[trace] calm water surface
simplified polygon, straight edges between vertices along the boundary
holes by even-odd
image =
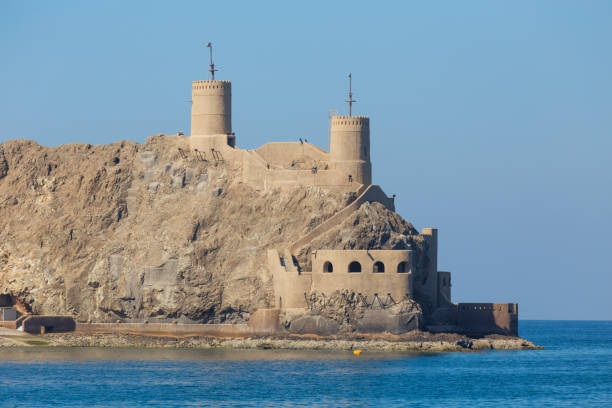
[[[252,406],[273,406],[430,407],[483,406],[596,407],[612,407],[612,322],[540,321],[523,321],[520,325],[521,336],[547,348],[541,351],[498,351],[478,353],[447,353],[430,355],[403,353],[367,353],[357,357],[348,352],[224,351],[79,348],[63,349],[0,349],[0,406],[31,407],[112,407]]]

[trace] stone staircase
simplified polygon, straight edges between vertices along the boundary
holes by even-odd
[[[386,196],[378,185],[361,185],[357,191],[357,197],[354,201],[315,228],[307,234],[289,246],[286,252],[291,254],[296,253],[299,249],[338,226],[352,214],[359,209],[362,204],[366,202],[378,202],[382,204],[391,211],[395,211],[394,204],[394,200]]]

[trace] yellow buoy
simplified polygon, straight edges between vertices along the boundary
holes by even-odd
[[[353,354],[356,355],[360,355],[362,352],[362,350],[353,350]]]

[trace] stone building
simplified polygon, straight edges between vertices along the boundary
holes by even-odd
[[[230,160],[242,162],[244,170],[243,176],[246,181],[260,188],[269,188],[297,183],[353,191],[357,191],[360,185],[371,185],[370,140],[370,122],[368,117],[360,116],[332,116],[330,127],[330,153],[306,141],[278,143],[268,143],[254,150],[242,150],[236,147],[236,135],[232,132],[231,115],[231,101],[232,91],[231,82],[218,80],[204,80],[192,82],[192,102],[190,146],[211,160]]]
[[[268,267],[274,279],[274,304],[271,310],[261,310],[255,313],[254,320],[274,325],[284,313],[298,313],[309,308],[309,294],[318,293],[325,297],[343,291],[359,297],[365,306],[374,306],[377,300],[381,309],[404,300],[427,299],[430,314],[424,322],[418,322],[419,329],[426,325],[429,330],[517,334],[518,304],[477,303],[456,304],[451,301],[451,273],[437,270],[438,231],[434,228],[424,228],[421,233],[427,245],[426,279],[414,280],[414,254],[412,250],[321,250],[310,253],[310,270],[303,270],[296,257],[299,250],[344,220],[366,202],[377,202],[394,212],[394,199],[387,196],[379,186],[372,184],[370,153],[370,118],[365,116],[331,116],[330,121],[330,152],[304,141],[266,144],[254,150],[244,150],[237,147],[236,135],[232,132],[231,113],[232,82],[217,80],[201,80],[192,82],[191,134],[189,138],[191,149],[205,160],[236,162],[241,165],[243,181],[258,189],[281,188],[298,184],[354,192],[356,197],[351,203],[296,242],[268,251]],[[400,318],[381,328],[390,331],[399,332],[411,329]],[[387,317],[379,314],[374,317],[378,321]]]

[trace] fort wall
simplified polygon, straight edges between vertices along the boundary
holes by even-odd
[[[451,273],[444,271],[438,271],[437,276],[438,295],[437,300],[437,307],[447,307],[452,305],[451,298]]]
[[[247,324],[250,331],[258,333],[267,333],[272,334],[276,333],[280,331],[280,323],[279,319],[280,313],[280,309],[259,309],[251,314],[250,318]]]
[[[264,190],[268,189],[268,184],[266,182],[267,174],[269,170],[265,161],[256,151],[250,150],[242,150],[242,177],[243,181],[255,189]]]
[[[471,334],[494,333],[513,335],[518,336],[518,303],[460,303],[456,305],[457,311],[457,324],[464,333]]]
[[[277,250],[268,250],[268,262],[269,270],[273,273],[275,300],[275,308],[282,309],[305,308],[307,303],[303,294],[311,291],[312,280],[311,273],[298,271],[293,264],[291,257],[281,256]]]
[[[306,158],[315,161],[325,161],[329,159],[329,153],[307,142],[268,142],[255,150],[265,161],[273,166],[279,166],[288,167],[293,162],[304,160]]]
[[[438,237],[438,230],[435,228],[423,228],[421,233],[427,243],[427,259],[423,276],[415,282],[419,292],[426,296],[432,308],[435,309],[438,304],[438,282],[437,259]]]
[[[334,170],[318,170],[314,173],[311,169],[305,170],[286,170],[284,169],[278,170],[271,169],[266,171],[263,182],[266,188],[283,187],[290,187],[298,185],[315,186],[325,188],[332,188],[337,190],[354,191],[362,184],[355,182],[348,182],[341,174]]]
[[[440,329],[436,329],[436,326],[429,328],[437,331],[454,331],[470,335],[478,335],[494,333],[507,335],[518,336],[518,303],[459,303],[448,307],[442,307],[437,310],[433,316]]]
[[[330,294],[338,290],[346,290],[372,297],[376,294],[385,298],[389,293],[397,302],[407,296],[411,299],[413,295],[412,278],[413,267],[412,250],[319,250],[312,254],[312,271],[300,271],[290,254],[282,255],[276,250],[268,250],[268,264],[274,280],[275,307],[279,309],[307,308],[305,295],[313,291]]]
[[[10,329],[17,329],[17,322],[15,321],[0,321],[0,327]]]
[[[412,250],[320,250],[315,252],[312,257],[312,290],[329,294],[337,290],[347,290],[369,296],[379,295],[386,297],[389,293],[397,301],[407,297],[411,299],[413,295],[412,282]]]
[[[355,179],[349,179],[346,174],[335,169],[333,164],[329,162],[329,153],[309,143],[291,142],[279,142],[277,143],[268,143],[255,150],[242,151],[243,180],[255,188],[262,189],[292,187],[296,185],[303,185],[337,189],[348,191],[355,191],[362,185]]]

